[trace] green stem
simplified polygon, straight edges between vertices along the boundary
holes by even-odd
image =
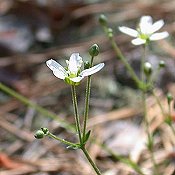
[[[153,137],[149,130],[149,123],[147,117],[146,101],[146,95],[144,91],[142,91],[142,97],[144,112],[144,121],[146,129],[147,136],[148,140],[148,149],[150,153],[151,157],[151,160],[153,164],[154,170],[154,175],[155,175],[159,174],[157,173],[158,169],[157,171],[157,166],[154,155],[153,146],[154,140],[153,142]]]
[[[81,128],[80,124],[80,120],[78,112],[78,106],[77,102],[76,89],[74,85],[71,86],[72,93],[72,97],[74,110],[75,120],[76,125],[76,129],[78,133],[80,144],[82,144]]]
[[[161,109],[162,114],[165,118],[168,117],[168,120],[169,121],[171,122],[168,122],[168,125],[169,125],[175,137],[175,128],[174,128],[172,123],[171,120],[172,120],[171,117],[171,108],[169,104],[168,105],[168,116],[166,114],[161,103],[159,99],[156,95],[154,91],[153,89],[152,93],[156,100],[157,104],[158,104],[160,109]]]
[[[114,38],[112,38],[111,41],[112,46],[114,50],[122,62],[125,66],[129,72],[132,78],[136,83],[139,88],[140,86],[140,81],[135,73],[133,69],[127,61],[123,55],[121,51],[118,46],[114,40]]]
[[[87,81],[86,89],[85,102],[85,109],[84,116],[83,131],[83,141],[85,139],[86,135],[86,127],[88,118],[89,106],[90,92],[91,78],[91,76],[88,76]]]
[[[86,134],[86,129],[88,117],[89,109],[89,104],[90,94],[91,80],[91,76],[88,76],[87,81],[86,89],[85,100],[85,108],[84,115],[83,130],[83,140],[85,140]],[[93,61],[94,57],[92,55],[90,66],[91,68],[93,64]]]
[[[171,119],[168,119],[172,122],[169,123],[169,125],[175,137],[175,128],[173,127],[172,118],[171,110],[171,106],[172,105],[168,104],[168,117]]]
[[[155,161],[153,149],[153,145],[154,141],[153,142],[153,137],[149,130],[149,124],[147,116],[147,112],[146,99],[146,91],[144,90],[142,90],[142,99],[144,115],[144,120],[146,132],[148,140],[148,150],[150,151],[151,159],[153,164],[154,170],[154,175],[155,175],[159,174],[157,172],[157,165]],[[143,83],[145,83],[144,68],[144,64],[146,57],[146,43],[144,46],[143,56],[141,62],[141,79]]]
[[[97,175],[101,175],[101,172],[100,171],[94,162],[91,158],[88,152],[84,146],[81,148],[87,159],[95,171]]]
[[[141,60],[141,64],[140,69],[141,76],[139,77],[141,77],[141,81],[144,82],[145,82],[144,77],[144,64],[146,60],[145,61],[146,57],[146,44],[144,44],[143,49],[143,56]]]
[[[162,105],[159,99],[155,93],[154,90],[152,90],[152,94],[156,100],[157,103],[160,109],[163,116],[166,117],[166,115]]]
[[[114,37],[110,37],[108,36],[109,39],[114,50],[116,54],[125,66],[126,68],[130,74],[132,78],[135,82],[139,88],[143,88],[143,84],[142,83],[139,79],[135,73],[133,69],[128,62],[122,53],[114,39]],[[108,31],[106,26],[103,27],[105,28],[103,28],[106,34],[108,35]]]
[[[58,137],[49,132],[47,135],[48,136],[63,143],[69,146],[77,147],[78,145],[74,143],[70,142]]]
[[[34,109],[40,113],[44,115],[42,116],[46,116],[55,120],[58,121],[61,126],[66,129],[73,132],[75,131],[75,128],[71,125],[67,123],[63,120],[59,118],[58,117],[57,115],[49,111],[34,103],[25,97],[18,93],[12,89],[8,87],[2,83],[0,83],[0,89],[9,95],[16,98],[16,99],[20,101],[24,104]]]

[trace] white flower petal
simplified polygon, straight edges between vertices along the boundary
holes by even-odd
[[[135,38],[137,39],[133,39],[132,42],[131,40],[132,44],[137,45],[145,44],[146,40],[144,40],[140,38]]]
[[[82,77],[91,75],[99,71],[103,68],[105,64],[103,63],[101,63],[88,69],[83,70],[80,74],[81,77],[82,75]]]
[[[158,33],[155,33],[150,36],[150,40],[160,40],[165,38],[169,36],[168,32],[162,32]]]
[[[68,68],[71,73],[77,74],[77,73],[83,62],[81,56],[80,58],[79,53],[74,53],[71,55],[68,65],[69,63]]]
[[[160,21],[157,21],[153,24],[151,28],[151,32],[153,33],[157,31],[164,25],[164,21],[162,20],[158,20]]]
[[[58,78],[61,79],[66,79],[64,78],[68,75],[65,75],[62,71],[58,70],[54,69],[56,70],[53,70],[53,74]]]
[[[118,28],[120,29],[119,30],[124,33],[133,37],[137,37],[138,33],[136,30],[123,26],[122,26]]]
[[[69,79],[74,82],[79,82],[85,77],[82,76],[78,76],[80,77],[70,78]]]
[[[146,24],[144,25],[148,24],[151,24],[152,26],[152,17],[150,16],[142,16],[140,20],[140,24]]]
[[[150,34],[151,33],[152,21],[152,17],[150,16],[145,16],[141,17],[139,25],[141,33],[146,34]]]
[[[55,70],[63,72],[65,75],[66,73],[66,71],[59,63],[52,59],[51,59],[47,61],[46,60],[46,64],[52,71],[56,71]]]
[[[58,78],[63,79],[65,79],[65,76],[67,76],[66,70],[58,63],[54,60],[50,59],[51,60],[46,61],[46,65],[52,70],[54,75]]]

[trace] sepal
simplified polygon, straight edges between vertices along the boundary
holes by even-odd
[[[73,82],[72,79],[71,81],[69,77],[65,77],[64,81],[67,83],[67,84],[76,86],[80,84],[80,82]]]
[[[76,150],[81,148],[80,144],[76,144],[74,145],[70,145],[65,148],[69,149],[73,149]]]

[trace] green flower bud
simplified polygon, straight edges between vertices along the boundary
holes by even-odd
[[[101,14],[99,18],[99,23],[104,26],[108,25],[107,24],[107,17],[103,14]]]
[[[173,97],[171,93],[168,93],[167,95],[167,99],[169,106],[170,104],[173,99]]]
[[[144,72],[146,76],[150,76],[152,72],[152,66],[149,62],[145,62],[144,65]]]
[[[165,67],[165,63],[162,59],[159,63],[159,67],[161,68]]]
[[[35,138],[38,139],[42,139],[44,136],[45,135],[43,131],[41,130],[40,130],[36,131],[36,133],[34,135]]]
[[[90,64],[89,61],[85,61],[84,64],[84,69],[89,69],[90,68]]]
[[[41,129],[44,133],[46,136],[49,132],[49,130],[47,128],[41,128]]]
[[[111,38],[113,37],[113,29],[109,28],[108,29],[108,37]]]
[[[99,53],[99,48],[97,44],[95,44],[91,46],[89,50],[89,54],[93,57],[98,55]]]

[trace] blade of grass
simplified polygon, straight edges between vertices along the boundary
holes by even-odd
[[[57,121],[61,126],[62,127],[66,129],[68,131],[75,132],[75,128],[70,124],[65,121],[55,114],[42,107],[35,103],[31,101],[27,98],[18,93],[14,90],[8,87],[2,83],[0,83],[0,89],[4,92],[13,97],[14,97],[21,102],[26,105],[34,109],[40,113],[44,115],[42,116],[48,117]]]

